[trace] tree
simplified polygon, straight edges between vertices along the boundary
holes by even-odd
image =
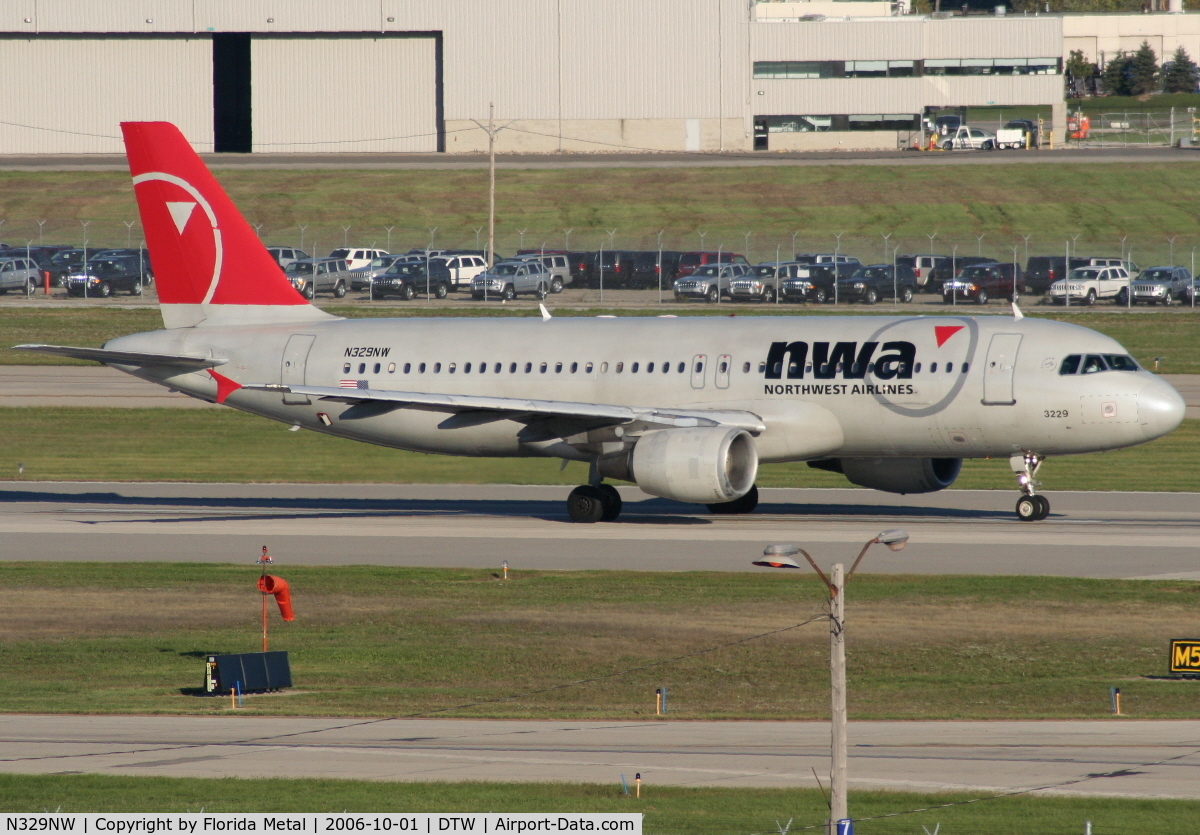
[[[1130,72],[1130,94],[1136,96],[1147,96],[1157,92],[1159,85],[1159,69],[1156,55],[1148,43],[1144,41],[1132,58]]]
[[[1105,67],[1102,78],[1102,84],[1106,92],[1110,95],[1130,95],[1130,80],[1132,59],[1124,55],[1116,55]]]
[[[1166,66],[1162,75],[1163,93],[1192,93],[1196,91],[1198,75],[1197,65],[1191,60],[1183,46],[1179,46],[1173,55],[1170,63]]]
[[[1088,94],[1090,80],[1096,75],[1096,66],[1086,60],[1081,50],[1072,50],[1065,65],[1065,72],[1069,96],[1078,97]]]

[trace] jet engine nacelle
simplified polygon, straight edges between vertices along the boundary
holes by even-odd
[[[742,497],[753,487],[757,473],[758,457],[752,436],[743,429],[723,427],[656,430],[643,435],[634,446],[630,460],[633,478],[641,489],[649,494],[685,502],[710,504],[727,502]]]
[[[901,494],[934,492],[948,487],[958,478],[963,459],[957,458],[840,458],[841,471],[849,481],[857,485],[882,491]]]

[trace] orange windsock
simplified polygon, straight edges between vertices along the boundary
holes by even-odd
[[[258,589],[265,594],[270,594],[274,596],[280,609],[281,616],[284,621],[294,621],[294,612],[292,607],[288,583],[282,578],[271,575],[262,575],[257,582]]]

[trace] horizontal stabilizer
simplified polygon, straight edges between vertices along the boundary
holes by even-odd
[[[376,403],[390,403],[400,407],[413,407],[453,413],[465,411],[489,411],[513,415],[531,415],[566,417],[617,423],[641,422],[673,427],[730,426],[744,429],[756,435],[766,431],[762,419],[750,412],[732,411],[672,409],[668,410],[607,404],[538,400],[485,396],[307,386],[288,386],[265,384],[249,384],[244,389],[289,393],[349,404]]]
[[[15,346],[13,350],[26,350],[84,360],[91,360],[111,365],[144,366],[170,366],[193,370],[216,367],[225,364],[228,360],[219,358],[121,351],[94,348],[37,344],[24,344]]]

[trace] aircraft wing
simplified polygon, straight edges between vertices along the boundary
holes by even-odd
[[[242,387],[249,390],[272,391],[312,397],[327,401],[351,404],[376,403],[454,413],[471,411],[500,413],[512,416],[548,416],[598,420],[615,424],[641,422],[675,427],[730,426],[744,429],[755,435],[765,432],[765,425],[760,417],[750,412],[697,409],[666,409],[593,403],[481,396],[365,389],[351,389],[313,386],[289,386],[265,384],[252,384]]]
[[[119,351],[93,348],[36,344],[23,344],[14,346],[14,350],[25,350],[86,360],[91,360],[112,365],[176,367],[193,370],[216,367],[227,363],[227,359],[186,355],[178,355]]]

